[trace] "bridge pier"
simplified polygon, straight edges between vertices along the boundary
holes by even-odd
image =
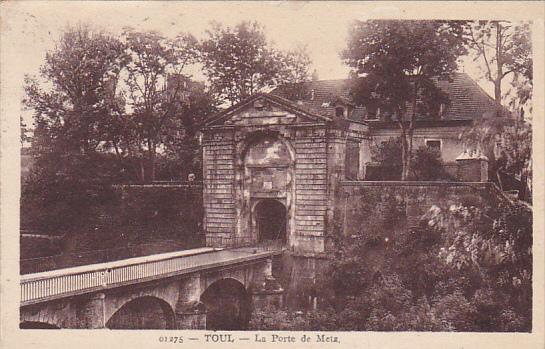
[[[206,311],[205,307],[203,303],[199,301],[194,301],[186,304],[178,308],[176,312],[176,323],[177,329],[206,329]]]
[[[105,328],[107,319],[106,320],[105,301],[105,294],[101,292],[91,294],[88,298],[83,299],[77,309],[77,318],[78,322],[77,327],[87,329],[98,329]]]
[[[206,329],[206,310],[204,305],[200,300],[200,296],[202,292],[201,281],[200,273],[181,280],[180,291],[175,311],[177,329]]]
[[[252,303],[254,310],[271,308],[278,309],[283,307],[284,290],[280,284],[272,274],[272,259],[268,258],[260,270],[256,270],[254,275],[257,275],[256,279],[252,281],[250,288],[250,292],[252,299]]]

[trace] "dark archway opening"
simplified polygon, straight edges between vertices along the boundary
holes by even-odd
[[[261,201],[256,205],[255,210],[256,225],[258,236],[258,242],[280,241],[285,244],[286,242],[287,210],[283,204],[276,200],[272,199],[266,199]]]
[[[169,304],[162,300],[155,297],[145,296],[131,301],[122,306],[106,323],[106,327],[110,329],[175,329],[175,323],[174,314]]]
[[[20,329],[61,329],[55,325],[47,323],[41,322],[26,321],[21,323],[20,324]]]
[[[205,304],[206,310],[206,330],[243,330],[247,329],[251,313],[251,304],[249,295],[243,285],[239,282],[233,279],[222,279],[212,284],[201,296],[201,301]]]

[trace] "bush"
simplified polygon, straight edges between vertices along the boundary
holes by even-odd
[[[502,206],[483,209],[473,206],[453,205],[446,208],[435,207],[426,215],[420,228],[399,233],[387,243],[379,238],[387,233],[381,230],[336,239],[336,251],[328,269],[317,282],[319,311],[295,313],[286,310],[272,315],[275,320],[257,322],[254,329],[280,329],[295,329],[362,331],[476,331],[484,332],[531,331],[532,318],[531,267],[532,227],[531,211],[525,206]],[[385,261],[378,266],[367,259],[372,251],[380,251]]]
[[[452,180],[456,180],[446,172],[443,161],[441,159],[441,154],[434,150],[424,147],[420,147],[413,155],[411,166],[412,172],[411,174],[412,180],[421,181],[431,181]]]
[[[389,140],[377,145],[371,147],[371,155],[372,163],[367,164],[366,180],[401,180],[402,167],[401,146],[401,142],[399,138],[390,138]],[[441,158],[441,154],[435,150],[425,147],[421,147],[412,153],[411,166],[411,172],[408,179],[418,181],[439,181],[446,180],[451,181],[456,179],[447,173],[445,166]]]

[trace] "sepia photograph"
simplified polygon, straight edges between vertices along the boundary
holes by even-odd
[[[20,124],[11,147],[20,155],[20,170],[13,182],[2,179],[2,192],[9,183],[19,187],[17,233],[8,232],[16,241],[10,255],[19,269],[17,282],[18,331],[32,333],[29,329],[217,330],[193,339],[195,343],[235,341],[231,331],[247,331],[247,337],[236,336],[237,342],[306,342],[305,337],[284,336],[273,331],[308,331],[310,343],[340,343],[338,332],[393,332],[536,333],[534,278],[534,205],[542,205],[535,194],[533,146],[533,125],[544,113],[534,102],[535,29],[543,30],[543,20],[493,17],[470,11],[453,16],[423,18],[368,10],[379,4],[312,2],[228,3],[218,2],[94,3],[9,1],[3,4],[3,27],[14,41],[3,40],[2,54],[20,58],[13,91],[6,91],[14,107],[9,116]],[[178,333],[164,331],[158,342],[189,341]]]

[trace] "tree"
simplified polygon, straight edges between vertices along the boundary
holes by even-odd
[[[22,115],[20,117],[20,125],[21,135],[20,140],[22,149],[26,145],[32,141],[32,137],[29,134],[31,131],[29,127],[25,121]]]
[[[172,159],[172,161],[168,161],[167,170],[170,174],[170,178],[180,174],[182,178],[187,178],[188,173],[200,174],[202,170],[199,139],[197,134],[200,126],[207,117],[217,111],[217,101],[205,87],[204,83],[197,83],[189,80],[185,83],[187,87],[181,97],[180,95],[178,112],[173,118],[169,119],[165,129],[163,142],[164,146],[164,154],[167,159]]]
[[[284,97],[294,101],[301,100],[309,98],[309,92],[308,84],[304,83],[313,80],[317,80],[316,71],[312,72],[310,71],[311,61],[306,45],[298,45],[295,49],[287,51],[283,57],[283,61],[279,79],[279,83],[282,84]]]
[[[304,48],[300,48],[284,53],[274,48],[267,41],[263,26],[256,22],[243,21],[234,27],[224,27],[217,23],[213,23],[211,29],[207,31],[208,37],[200,43],[201,61],[212,90],[218,99],[226,101],[233,105],[249,96],[266,88],[270,88],[284,82],[299,82],[309,77],[308,70],[310,60]]]
[[[532,211],[527,205],[519,203],[501,203],[497,206],[485,209],[471,205],[451,205],[448,209],[436,207],[428,213],[428,225],[433,230],[439,231],[444,237],[444,243],[438,257],[449,265],[452,270],[473,270],[478,276],[480,289],[474,295],[474,301],[478,308],[488,304],[482,311],[481,317],[487,317],[483,330],[497,330],[504,326],[508,331],[510,326],[519,327],[515,330],[529,331],[531,327],[532,291]],[[511,319],[510,323],[504,323],[506,317]],[[495,323],[497,328],[491,328]]]
[[[40,84],[39,78],[26,76],[24,105],[34,111],[34,124],[42,127],[42,133],[48,133],[51,142],[55,142],[66,151],[73,151],[86,154],[96,151],[106,139],[106,128],[111,114],[120,111],[112,94],[112,86],[116,85],[126,60],[122,43],[115,38],[105,33],[93,30],[85,26],[67,28],[54,49],[46,54],[46,60],[39,73],[46,83]]]
[[[137,32],[129,28],[123,34],[130,60],[127,66],[127,75],[125,81],[128,88],[128,95],[131,112],[125,122],[129,129],[134,130],[124,142],[126,152],[132,156],[138,155],[140,162],[140,181],[153,181],[155,177],[157,151],[162,142],[162,137],[168,124],[180,110],[180,96],[187,86],[187,76],[183,75],[184,69],[196,58],[196,41],[191,35],[181,35],[172,41],[155,32]]]
[[[516,177],[520,178],[518,189],[520,199],[531,200],[531,194],[527,190],[531,182],[532,175],[531,166],[532,134],[528,116],[532,110],[533,73],[532,68],[533,62],[529,23],[524,22],[514,23],[503,21],[480,21],[471,23],[468,27],[470,39],[469,43],[475,60],[479,60],[483,63],[482,68],[485,78],[494,84],[497,115],[504,115],[502,104],[509,107],[516,119],[487,119],[477,120],[471,129],[467,130],[463,136],[468,146],[479,149],[489,158],[489,167],[492,179],[496,181],[503,188],[501,177],[506,175],[512,178]],[[511,76],[509,89],[505,90],[503,83]]]
[[[401,143],[399,137],[390,137],[387,141],[383,141],[379,144],[375,144],[370,147],[373,164],[377,165],[373,170],[373,167],[368,168],[369,172],[366,176],[371,180],[399,180],[401,176],[402,163],[401,154]],[[448,174],[442,161],[440,152],[426,147],[420,147],[412,154],[411,163],[411,171],[408,179],[418,181],[429,181],[452,180],[454,179]]]
[[[504,190],[516,188],[509,188],[502,183],[502,176],[506,175],[512,178],[520,177],[518,189],[519,193],[519,199],[529,201],[531,201],[531,192],[528,191],[532,178],[532,125],[526,120],[506,118],[495,118],[493,119],[483,119],[475,121],[474,125],[463,132],[461,136],[464,140],[466,147],[475,149],[486,155],[489,160],[489,171],[491,179],[495,182]]]
[[[456,70],[458,57],[466,53],[463,22],[455,21],[412,21],[390,20],[370,20],[368,21],[355,21],[350,30],[347,48],[341,54],[346,64],[352,68],[352,74],[356,77],[353,92],[356,102],[374,104],[379,108],[392,114],[399,126],[402,149],[402,180],[407,180],[411,171],[410,166],[413,145],[412,141],[417,113],[422,113],[428,117],[438,116],[441,105],[448,104],[448,97],[433,83],[433,78],[444,78]],[[418,103],[419,97],[422,102]]]
[[[108,186],[119,172],[100,152],[108,140],[108,130],[112,115],[121,111],[112,86],[117,83],[126,60],[122,43],[114,37],[86,26],[67,27],[53,50],[47,52],[45,61],[40,70],[40,77],[25,77],[24,105],[33,112],[33,132],[30,151],[33,161],[32,169],[22,186],[22,211],[28,213],[22,218],[37,218],[36,223],[44,229],[53,232],[77,221],[82,222],[95,204],[109,195]]]
[[[483,63],[484,77],[494,85],[494,98],[496,103],[498,116],[502,115],[501,111],[502,99],[504,97],[502,89],[502,82],[508,75],[513,74],[518,81],[522,77],[528,80],[532,81],[532,65],[530,35],[529,23],[514,24],[510,22],[494,20],[495,21],[476,21],[468,25],[469,37],[469,44],[472,49],[475,62],[480,59]]]

